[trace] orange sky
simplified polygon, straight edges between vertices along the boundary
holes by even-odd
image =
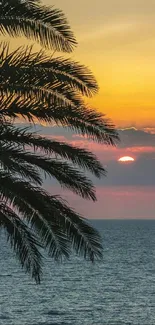
[[[93,99],[92,104],[109,115],[118,126],[129,126],[133,125],[139,127],[155,126],[155,88],[154,84],[155,72],[155,61],[154,57],[155,49],[155,0],[107,0],[109,1],[98,0],[94,1],[90,0],[79,0],[77,1],[63,0],[52,1],[53,5],[62,9],[66,14],[70,22],[79,43],[78,47],[73,57],[90,66],[97,78],[100,88],[99,94]],[[44,3],[51,5],[51,0],[44,0]]]

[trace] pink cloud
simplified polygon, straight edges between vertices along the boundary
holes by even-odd
[[[48,138],[53,139],[64,142],[66,142],[74,146],[81,147],[93,152],[102,162],[107,164],[109,160],[110,161],[118,161],[119,158],[126,155],[131,156],[136,160],[142,155],[146,153],[146,154],[155,153],[155,147],[153,144],[153,139],[152,141],[152,145],[150,145],[148,139],[146,144],[136,145],[136,142],[131,139],[133,144],[131,147],[130,144],[129,144],[124,147],[112,147],[108,146],[88,140],[87,136],[84,136],[76,134],[69,135],[68,139],[67,137],[63,135],[52,135],[46,134],[45,137],[48,136]],[[130,137],[126,134],[124,139],[128,139]],[[137,132],[139,131],[135,130],[131,132]],[[121,145],[123,142],[122,140]]]

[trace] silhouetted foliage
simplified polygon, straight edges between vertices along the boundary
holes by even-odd
[[[28,128],[17,128],[14,122],[15,118],[23,117],[27,121],[31,123],[43,121],[70,129],[92,140],[109,145],[114,145],[118,139],[118,135],[112,123],[101,114],[86,105],[83,96],[91,96],[98,91],[98,84],[89,69],[78,63],[61,57],[55,58],[46,55],[44,51],[34,53],[32,47],[24,47],[10,53],[8,43],[1,43],[0,50],[0,163],[0,226],[6,230],[9,239],[23,267],[39,282],[42,272],[42,257],[39,250],[39,246],[47,249],[50,256],[57,260],[63,257],[68,258],[73,248],[76,252],[91,260],[102,257],[102,246],[100,237],[97,231],[88,224],[85,219],[69,207],[67,203],[58,196],[51,195],[43,189],[43,175],[56,179],[63,188],[67,188],[86,199],[96,200],[95,190],[91,181],[85,175],[83,171],[87,170],[99,178],[107,174],[95,155],[87,150],[60,141],[48,139],[33,132]],[[2,0],[0,6],[0,32],[15,37],[23,35],[38,42],[46,48],[70,52],[76,42],[64,15],[61,11],[42,6],[39,1]]]
[[[12,37],[24,36],[31,40],[34,40],[38,42],[43,46],[49,49],[53,49],[58,51],[71,52],[75,45],[76,45],[76,41],[68,23],[62,11],[54,8],[50,8],[41,4],[40,0],[0,0],[0,31],[3,35],[7,34]]]

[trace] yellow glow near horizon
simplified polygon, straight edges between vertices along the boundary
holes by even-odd
[[[119,162],[132,162],[136,160],[132,157],[128,156],[125,156],[118,159]]]

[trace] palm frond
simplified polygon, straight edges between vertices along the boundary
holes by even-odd
[[[91,71],[85,66],[71,60],[62,58],[53,58],[49,56],[42,51],[35,53],[33,51],[33,47],[27,47],[19,48],[13,52],[9,53],[9,48],[8,44],[1,43],[1,67],[2,71],[1,74],[4,78],[4,80],[9,76],[10,83],[16,82],[30,82],[31,85],[36,85],[42,87],[46,85],[50,88],[61,87],[61,92],[63,88],[69,88],[78,91],[83,95],[88,96],[92,95],[98,91],[98,86],[96,81]]]
[[[6,173],[0,171],[1,193],[1,198],[9,201],[11,205],[12,205],[35,227],[39,230],[41,223],[43,228],[40,229],[42,239],[46,247],[48,247],[53,257],[58,258],[58,256],[64,254],[67,258],[68,247],[64,245],[65,252],[60,248],[64,240],[65,244],[65,239],[64,234],[68,239],[68,244],[71,243],[78,254],[82,253],[85,258],[88,257],[92,260],[102,257],[102,247],[99,234],[92,227],[87,224],[83,218],[66,205],[66,203],[57,196],[51,196],[41,188],[35,187],[28,183],[17,179]],[[59,237],[59,245],[56,243]],[[55,235],[58,236],[55,241]]]
[[[20,116],[26,119],[30,122],[39,121],[44,121],[50,123],[50,124],[55,123],[59,126],[60,125],[71,129],[85,136],[86,135],[92,140],[107,144],[114,145],[118,142],[119,138],[118,134],[114,126],[109,119],[105,118],[104,114],[96,112],[96,110],[90,109],[85,106],[75,107],[77,106],[58,106],[52,105],[38,101],[36,101],[32,98],[24,99],[11,95],[6,96],[2,96],[2,99],[0,103],[0,116],[3,116],[13,118]]]
[[[80,106],[81,102],[79,97],[78,99],[77,92],[83,95],[90,96],[97,92],[98,88],[97,82],[88,68],[75,62],[69,60],[64,60],[63,58],[55,59],[49,57],[42,51],[35,53],[32,51],[32,47],[28,47],[20,48],[10,53],[8,44],[1,43],[0,63],[1,71],[1,88],[6,91],[10,90],[23,95],[29,94],[34,95],[38,98],[50,99],[50,103],[57,98],[57,103],[61,103],[68,100],[69,102]]]
[[[98,88],[96,82],[86,68],[76,64],[72,72],[72,67],[74,64],[68,61],[62,61],[62,74],[61,71],[61,59],[52,61],[50,58],[44,56],[43,52],[39,52],[38,55],[32,52],[32,48],[20,49],[9,54],[9,50],[7,44],[2,44],[1,53],[1,80],[0,85],[1,101],[0,114],[7,115],[14,117],[21,115],[32,122],[37,118],[39,122],[43,120],[50,123],[54,122],[61,125],[70,127],[83,135],[87,135],[93,139],[108,144],[114,144],[118,139],[118,135],[114,127],[110,121],[105,119],[104,115],[88,108],[79,94],[77,94],[77,88],[83,94],[90,94]],[[54,64],[54,73],[51,69]],[[64,83],[65,75],[67,79]]]
[[[37,64],[37,68],[40,69],[40,73],[45,74],[47,75],[49,80],[52,80],[52,76],[54,76],[55,80],[66,87],[70,86],[71,88],[76,90],[78,91],[83,95],[88,97],[93,95],[97,93],[98,91],[98,86],[96,80],[93,75],[91,71],[87,67],[69,59],[65,59],[61,57],[59,58],[53,58],[51,59],[47,57],[41,57],[41,59]]]
[[[36,105],[36,102],[41,104],[42,104],[44,110],[48,108],[58,107],[62,107],[60,108],[66,107],[70,109],[76,109],[79,105],[79,107],[84,106],[84,103],[82,99],[73,92],[62,89],[61,91],[54,86],[54,89],[50,88],[49,90],[47,85],[44,87],[37,86],[28,82],[24,84],[24,81],[19,84],[15,82],[10,83],[8,84],[6,79],[4,84],[3,81],[0,85],[0,95],[2,98],[11,95],[15,95],[19,97],[19,98],[23,100],[24,99],[30,105],[30,101]]]
[[[76,45],[76,41],[72,32],[65,16],[62,11],[57,9],[44,6],[39,3],[30,1],[10,0],[2,0],[0,6],[0,33],[4,35],[8,34],[9,36],[14,37],[24,36],[39,43],[44,47],[48,49],[52,49],[58,51],[71,52],[75,45]]]
[[[48,254],[53,258],[56,260],[60,260],[64,257],[69,259],[70,251],[70,244],[64,232],[61,227],[53,216],[53,210],[51,205],[51,216],[50,220],[47,219],[43,213],[43,207],[45,210],[47,214],[47,209],[44,201],[44,205],[41,210],[37,211],[36,208],[36,204],[32,207],[29,202],[25,201],[25,197],[24,199],[20,198],[22,197],[16,196],[13,201],[13,205],[18,212],[24,217],[24,219],[28,221],[28,225],[32,227],[36,234],[37,232],[38,237],[44,248],[48,249]],[[39,194],[40,196],[40,191]]]
[[[95,191],[94,187],[92,183],[84,174],[68,164],[67,162],[63,162],[56,160],[52,159],[48,159],[44,157],[27,152],[22,153],[22,150],[13,148],[9,146],[6,150],[6,156],[9,161],[5,163],[5,156],[3,159],[3,165],[6,166],[6,163],[8,163],[8,170],[9,168],[9,163],[11,166],[11,159],[19,164],[19,172],[20,170],[20,165],[26,163],[31,166],[31,165],[36,167],[43,171],[45,175],[47,174],[51,177],[53,177],[64,187],[69,189],[86,199],[90,199],[94,201],[96,200]]]
[[[86,259],[87,257],[93,262],[96,258],[101,259],[102,257],[102,249],[101,238],[98,232],[92,226],[88,225],[88,224],[84,218],[83,218],[72,209],[66,205],[66,203],[61,199],[57,197],[51,197],[52,204],[53,208],[55,208],[57,212],[56,216],[67,235],[68,237],[71,241],[74,249],[77,253],[78,254],[82,254]]]
[[[50,224],[51,219],[60,225],[62,231],[67,237],[69,241],[72,245],[72,247],[78,255],[81,254],[84,258],[88,258],[92,261],[102,258],[102,249],[101,238],[98,232],[93,227],[88,224],[84,218],[83,218],[72,209],[68,207],[64,200],[63,200],[58,196],[50,196],[44,193],[44,199],[46,203],[46,211],[45,218]]]
[[[37,283],[39,283],[41,278],[42,272],[42,258],[41,254],[37,248],[41,246],[38,241],[32,232],[24,223],[15,212],[4,203],[0,201],[0,227],[5,229],[9,240],[22,266],[26,271],[26,272],[30,273]]]
[[[102,165],[93,153],[89,152],[88,150],[76,147],[65,142],[55,141],[57,140],[51,140],[41,136],[35,133],[30,132],[30,127],[24,128],[20,128],[13,126],[9,123],[5,123],[5,125],[0,125],[0,141],[4,141],[8,142],[13,146],[19,145],[21,147],[25,150],[25,146],[32,148],[34,152],[41,151],[49,156],[54,155],[56,159],[60,157],[69,160],[74,164],[76,164],[80,167],[88,170],[93,173],[96,177],[100,178],[101,176],[106,174],[106,172]]]
[[[19,197],[16,197],[14,201],[15,206],[18,207],[20,212],[22,212],[25,217],[37,231],[42,242],[49,250],[49,254],[53,257],[57,259],[63,256],[68,258],[70,250],[69,247],[71,246],[79,256],[81,254],[84,258],[88,258],[92,261],[102,258],[102,249],[101,238],[98,232],[86,222],[87,221],[69,207],[66,204],[60,197],[56,196],[51,196],[44,192],[42,192],[42,196],[43,194],[42,202],[45,202],[39,208],[37,212],[35,212],[29,207],[27,211],[27,204],[23,206],[23,202],[19,201]],[[36,202],[33,202],[33,208],[36,209],[34,206]]]
[[[0,141],[0,165],[3,170],[15,174],[13,175],[18,175],[18,177],[24,178],[27,180],[29,180],[38,185],[40,185],[42,184],[42,180],[39,174],[34,165],[29,164],[25,161],[24,160],[22,161],[14,157],[13,153],[19,152],[20,153],[19,149],[12,146],[13,145],[6,144],[6,140],[5,138],[5,143],[2,143],[2,141]]]

